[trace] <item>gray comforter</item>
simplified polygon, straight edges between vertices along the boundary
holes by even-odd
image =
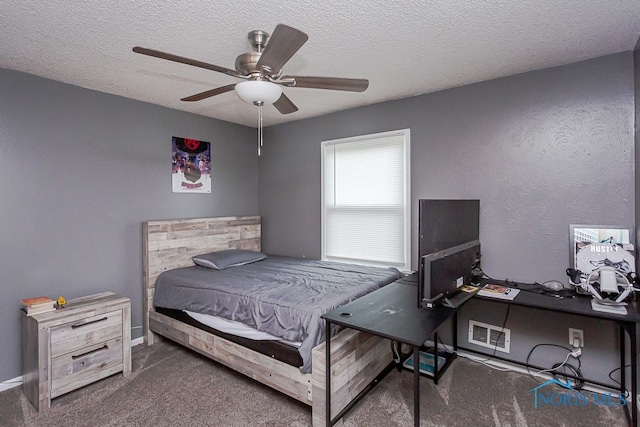
[[[401,275],[396,268],[378,268],[349,264],[274,256],[270,256],[264,260],[251,264],[219,270],[195,266],[166,271],[157,278],[154,300],[154,306],[203,313],[241,322],[257,329],[288,340],[302,342],[299,350],[303,361],[302,372],[311,372],[311,349],[324,340],[325,324],[321,315],[398,279]]]

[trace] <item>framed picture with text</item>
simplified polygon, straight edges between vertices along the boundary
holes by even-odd
[[[175,193],[211,193],[211,162],[210,143],[193,139],[178,137],[173,136],[172,139],[172,191]]]
[[[604,266],[612,267],[624,274],[635,272],[635,253],[633,240],[635,236],[633,226],[574,225],[570,225],[570,267],[587,274]]]

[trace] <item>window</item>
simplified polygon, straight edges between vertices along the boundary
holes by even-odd
[[[322,259],[375,265],[394,266],[402,270],[410,270],[410,180],[409,159],[410,137],[409,129],[323,142],[322,149]]]

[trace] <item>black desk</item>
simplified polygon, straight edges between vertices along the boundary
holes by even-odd
[[[577,315],[613,321],[619,326],[620,338],[621,385],[620,390],[623,394],[626,390],[625,373],[626,352],[625,331],[629,337],[630,343],[631,387],[631,423],[633,427],[637,427],[637,409],[636,405],[637,383],[637,325],[640,321],[640,315],[637,302],[627,304],[627,315],[619,315],[596,311],[591,308],[591,296],[577,296],[573,298],[558,298],[525,290],[531,288],[526,285],[521,285],[511,286],[521,289],[518,295],[511,301],[503,300],[477,295],[473,297],[508,304]],[[608,386],[594,381],[584,380],[591,383]],[[514,363],[525,364],[507,359],[503,359]],[[629,417],[629,409],[626,405],[627,414]],[[463,350],[474,351],[466,348]]]
[[[437,354],[437,331],[447,320],[455,316],[457,309],[441,306],[430,308],[418,308],[417,301],[417,287],[411,280],[400,280],[362,297],[322,316],[326,321],[326,423],[330,426],[339,420],[351,407],[353,403],[349,405],[332,419],[331,414],[331,376],[330,325],[335,324],[369,333],[408,345],[413,347],[414,366],[418,367],[420,347],[429,339],[435,336],[435,350]],[[420,373],[419,369],[414,369],[414,425],[419,427],[420,421],[419,409],[420,405],[419,392],[419,383]],[[434,381],[437,381],[438,374],[437,363],[434,363]],[[436,353],[434,360],[438,361]],[[447,365],[441,369],[442,373]]]

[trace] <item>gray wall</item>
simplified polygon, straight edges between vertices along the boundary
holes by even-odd
[[[20,73],[0,69],[0,259],[0,343],[0,382],[21,375],[20,324],[20,298],[40,295],[73,297],[110,290],[132,299],[132,338],[141,337],[142,313],[142,222],[146,220],[258,213],[258,162],[255,152],[253,129],[92,91]],[[171,136],[189,137],[211,142],[212,160],[212,194],[175,194],[171,192]]]
[[[640,189],[640,38],[638,38],[633,54],[634,62],[634,82],[635,104],[635,177],[636,187]],[[636,225],[640,224],[640,195],[636,190],[635,195],[635,213]],[[636,242],[640,242],[640,227],[636,227]],[[636,271],[640,271],[640,256],[636,256]]]
[[[478,198],[481,202],[480,234],[485,272],[493,277],[525,281],[566,280],[565,270],[569,262],[569,224],[634,224],[634,123],[633,54],[626,52],[566,66],[528,73],[267,128],[265,135],[265,153],[260,162],[260,211],[263,218],[263,249],[268,252],[316,258],[320,256],[320,142],[325,140],[406,128],[411,128],[413,243],[414,255],[416,250],[417,202],[418,198]],[[608,381],[607,372],[597,366],[615,366],[615,351],[610,351],[613,341],[599,338],[615,335],[613,326],[604,322],[593,324],[579,318],[568,319],[559,315],[532,315],[521,317],[513,313],[513,360],[521,360],[534,344],[556,341],[568,346],[568,327],[583,328],[585,332],[586,373],[602,381]],[[501,323],[501,317],[492,318],[490,307],[478,308],[472,305],[464,311],[460,328],[464,332],[467,318]]]
[[[640,36],[636,43],[633,54],[634,60],[634,82],[635,104],[635,180],[636,188],[640,188]],[[636,245],[640,244],[640,231],[638,228],[640,224],[640,195],[637,190],[635,193],[635,203]],[[636,255],[636,272],[640,272],[640,256]],[[640,329],[636,335],[637,342],[640,343]],[[638,384],[640,384],[640,379],[638,379]]]

